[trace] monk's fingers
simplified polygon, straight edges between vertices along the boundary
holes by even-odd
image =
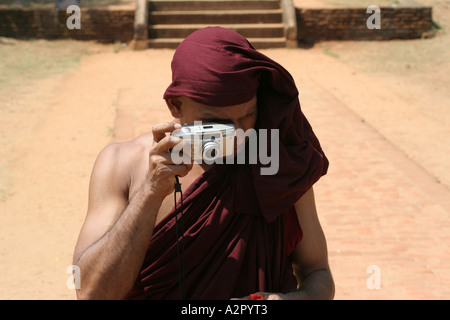
[[[159,164],[173,164],[170,153],[159,153],[151,151],[149,157],[151,166],[155,167]]]
[[[172,148],[169,149],[169,154],[170,152],[171,159],[174,164],[188,164],[192,165],[192,158],[193,160],[192,154],[191,145],[190,141],[188,141],[181,139],[181,141],[176,145]]]
[[[152,127],[152,131],[154,143],[158,143],[159,142],[166,137],[166,133],[170,133],[176,130],[181,128],[181,124],[174,122],[167,122],[165,123],[160,123],[156,124]]]
[[[192,166],[182,164],[178,165],[161,162],[156,162],[158,163],[153,163],[153,167],[152,165],[149,172],[150,179],[158,184],[163,183],[167,178],[173,179],[174,176],[178,176],[182,177],[186,176],[192,167]]]
[[[167,136],[154,146],[150,151],[150,162],[153,166],[160,162],[166,164],[173,164],[177,165],[182,164],[187,165],[189,170],[192,168],[192,159],[191,146],[190,142],[176,137]]]
[[[160,154],[169,152],[169,151],[175,147],[181,142],[184,140],[178,137],[168,135],[158,141],[153,147],[151,151],[152,153],[156,153]]]
[[[175,181],[175,176],[183,177],[187,175],[189,171],[189,167],[185,165],[181,165],[167,164],[162,162],[158,162],[150,166],[146,180],[147,180],[152,189],[155,193],[165,197],[174,191]]]
[[[279,300],[280,296],[279,294],[264,292],[256,292],[256,293],[246,296],[238,298],[233,298],[230,300]]]
[[[167,164],[166,166],[172,171],[173,175],[178,175],[176,176],[182,177],[186,176],[192,167],[192,166],[182,164],[178,165],[172,164]]]

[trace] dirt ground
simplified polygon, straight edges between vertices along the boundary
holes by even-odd
[[[170,62],[174,51],[168,49],[133,51],[121,44],[103,45],[91,42],[61,41],[22,41],[0,37],[0,299],[75,299],[75,292],[67,287],[67,269],[72,263],[73,249],[86,212],[89,175],[97,154],[106,145],[112,142],[125,141],[151,129],[152,124],[171,119],[161,95],[170,82]],[[338,150],[330,145],[339,139],[339,129],[354,126],[350,134],[356,138],[368,129],[423,171],[439,190],[450,190],[450,91],[450,62],[448,54],[450,47],[450,6],[447,1],[425,0],[419,2],[433,6],[435,20],[441,27],[434,38],[405,41],[371,42],[322,42],[309,49],[268,49],[263,52],[287,68],[297,81],[304,111],[317,131],[325,150],[329,150],[332,162],[339,164],[339,155],[345,155],[345,150]],[[401,283],[393,281],[397,286],[373,296],[366,294],[351,278],[351,264],[339,264],[341,252],[349,252],[346,258],[351,262],[352,254],[345,248],[354,244],[338,240],[332,214],[323,213],[321,217],[329,243],[331,260],[335,266],[335,280],[338,285],[336,299],[383,298],[415,299],[448,298],[448,266],[435,267],[431,272],[442,272],[441,278],[429,278],[431,292],[415,292],[404,290]],[[342,118],[335,117],[331,126],[326,125],[317,106],[324,104],[325,98],[342,107]],[[336,188],[335,194],[324,208],[338,207],[354,196],[343,197]],[[440,224],[443,216],[448,220],[450,212],[438,203],[434,203],[440,214],[435,221],[431,215],[430,225]],[[320,195],[332,192],[334,185],[318,184],[318,201],[320,207]],[[448,237],[439,252],[449,258]],[[387,245],[386,249],[393,255],[402,248]],[[396,185],[396,176],[378,177]],[[434,247],[422,248],[432,256]],[[344,121],[351,114],[352,123]],[[352,144],[356,155],[358,145]],[[375,224],[384,226],[378,219]],[[332,103],[326,108],[333,109]]]

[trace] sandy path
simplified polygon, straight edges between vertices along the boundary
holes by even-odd
[[[3,156],[10,158],[8,170],[9,190],[5,200],[1,203],[0,228],[0,260],[0,298],[74,298],[73,293],[65,287],[66,267],[71,264],[71,256],[78,232],[85,215],[88,183],[91,168],[97,154],[102,147],[114,140],[127,140],[151,127],[151,122],[164,120],[165,111],[160,92],[170,79],[170,54],[160,50],[156,54],[127,52],[121,55],[110,52],[87,57],[80,68],[69,73],[42,81],[30,88],[19,98],[4,99],[10,103],[9,110],[3,110],[2,133]],[[154,65],[160,66],[162,71],[155,70]],[[18,104],[25,108],[16,108]]]

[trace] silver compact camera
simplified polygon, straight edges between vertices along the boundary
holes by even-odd
[[[171,133],[172,136],[181,138],[185,141],[190,142],[190,151],[189,148],[182,149],[185,156],[186,152],[190,152],[190,159],[198,163],[206,162],[206,163],[210,164],[222,158],[234,155],[234,145],[236,133],[234,124],[229,122],[205,122],[197,121],[192,124],[184,125],[179,129]],[[180,152],[180,150],[175,150],[176,146],[173,150]],[[184,144],[185,147],[189,145]]]

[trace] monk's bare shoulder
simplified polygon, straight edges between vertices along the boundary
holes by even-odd
[[[136,165],[141,159],[142,154],[148,152],[152,146],[153,142],[151,133],[146,133],[139,136],[132,140],[123,142],[118,142],[112,143],[108,145],[101,151],[100,156],[110,158],[110,160],[114,162],[116,166],[118,166],[123,169],[128,170],[130,169],[130,166]]]
[[[149,153],[153,145],[153,136],[151,132],[143,134],[128,142],[124,142],[123,151],[128,159],[129,163],[132,166],[129,171],[133,172],[137,169],[140,169],[141,172],[144,166],[146,174],[148,167]]]
[[[147,172],[148,166],[148,155],[153,143],[152,133],[145,133],[129,141],[112,143],[103,148],[98,157],[94,169],[94,173],[100,173],[103,177],[108,178],[103,180],[113,184],[117,188],[121,190],[121,193],[128,197],[137,183],[141,182]]]

